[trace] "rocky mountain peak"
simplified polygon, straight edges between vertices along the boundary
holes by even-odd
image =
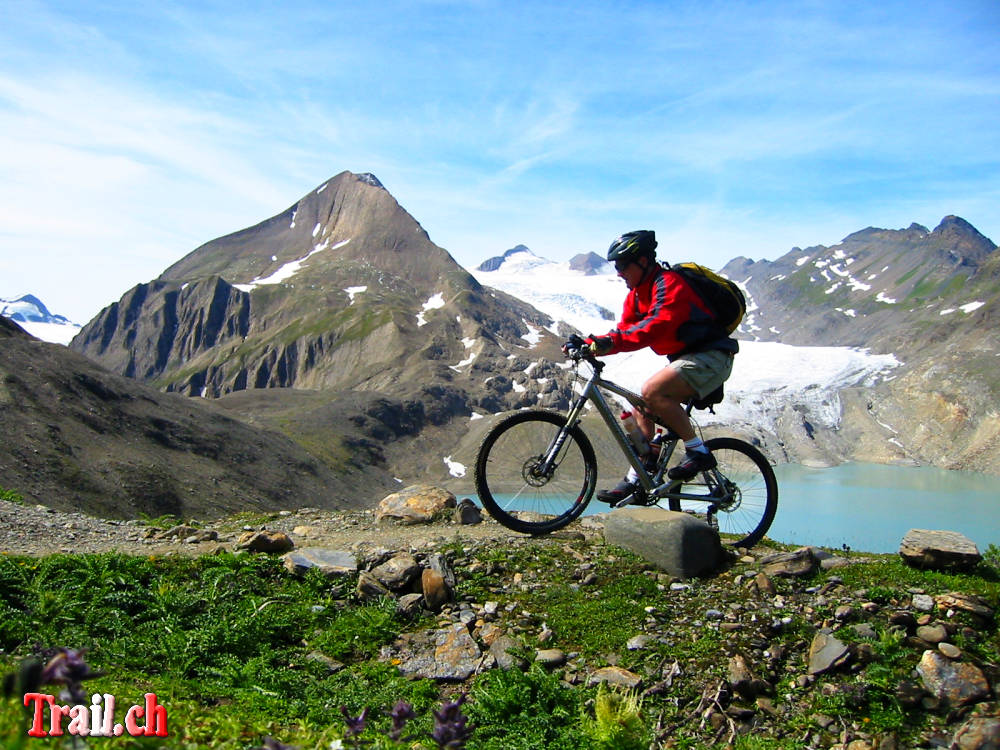
[[[500,269],[504,262],[521,254],[524,254],[533,258],[534,256],[530,249],[523,244],[519,244],[514,247],[506,251],[501,255],[490,258],[480,264],[477,268],[478,271],[491,272]]]
[[[581,253],[570,259],[569,266],[571,270],[580,271],[587,275],[593,275],[611,273],[613,268],[606,259],[593,252],[590,252],[585,254]]]

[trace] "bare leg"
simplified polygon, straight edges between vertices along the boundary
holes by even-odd
[[[678,370],[668,366],[651,376],[643,385],[641,394],[651,412],[664,424],[678,434],[682,440],[687,441],[695,438],[695,432],[684,407],[684,402],[697,394],[683,378]],[[654,422],[643,414],[635,413],[637,424],[649,440],[654,434]]]

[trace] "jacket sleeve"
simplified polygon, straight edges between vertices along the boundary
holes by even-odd
[[[686,318],[677,314],[690,304],[690,300],[685,298],[685,288],[683,284],[670,278],[670,274],[662,273],[657,276],[651,286],[648,303],[643,306],[636,290],[631,290],[625,302],[622,318],[617,327],[608,334],[612,340],[614,347],[611,353],[628,352],[650,347],[658,353],[663,353],[665,343],[675,340],[678,326]],[[668,344],[666,349],[674,348]]]

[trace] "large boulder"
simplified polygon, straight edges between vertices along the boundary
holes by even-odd
[[[719,569],[725,558],[718,532],[703,521],[691,515],[652,507],[627,507],[608,514],[605,521],[605,540],[609,543],[627,548],[670,574],[683,579],[705,575]]]
[[[385,497],[379,504],[376,511],[376,519],[380,522],[394,522],[408,525],[431,522],[444,511],[456,507],[456,499],[454,494],[444,489],[428,485],[413,485]]]
[[[905,562],[912,567],[937,570],[967,570],[975,567],[982,559],[976,544],[960,533],[952,531],[912,529],[907,532],[900,545],[899,553]]]

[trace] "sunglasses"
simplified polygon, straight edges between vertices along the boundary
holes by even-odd
[[[623,261],[615,261],[614,265],[616,272],[621,273],[632,263],[635,262],[632,260],[627,260]]]

